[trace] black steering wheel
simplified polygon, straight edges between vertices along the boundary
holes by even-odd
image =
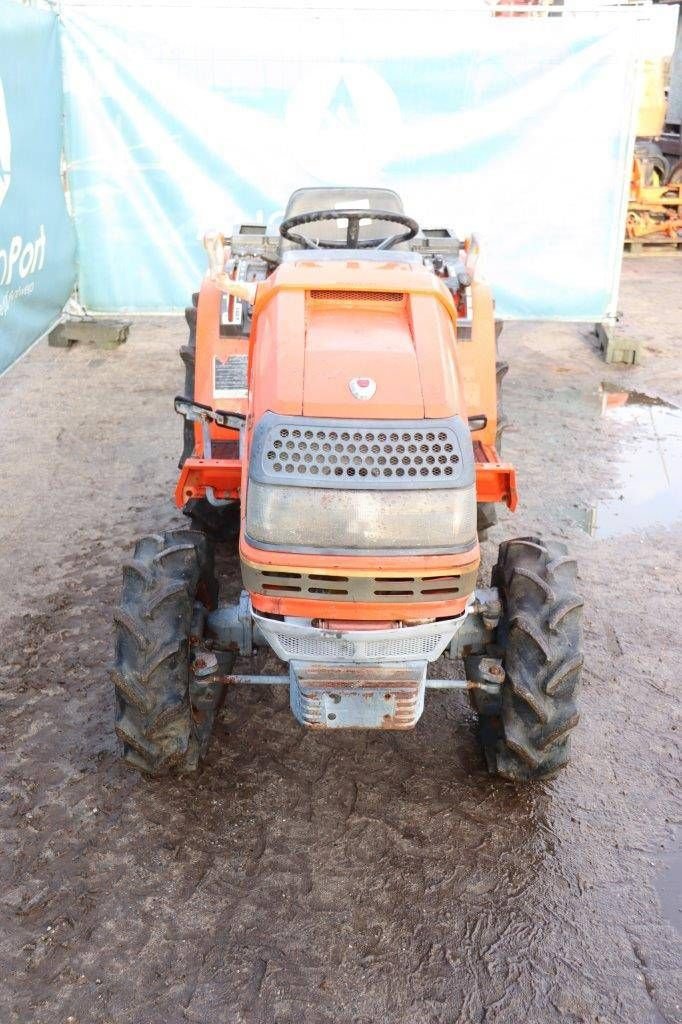
[[[279,228],[280,234],[284,239],[307,248],[340,249],[389,249],[399,243],[410,240],[415,237],[419,230],[418,224],[411,218],[399,213],[373,209],[363,210],[351,209],[341,209],[312,211],[285,218]],[[315,240],[291,230],[299,226],[330,220],[347,220],[347,230],[345,243],[335,240]],[[381,238],[359,239],[360,220],[386,221],[403,225],[406,230]]]

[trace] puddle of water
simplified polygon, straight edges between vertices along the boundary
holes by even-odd
[[[682,410],[659,398],[635,391],[625,391],[607,381],[600,388],[601,415],[622,427],[623,444],[618,452],[613,481],[616,492],[614,496],[599,502],[588,510],[586,528],[591,535],[600,538],[617,536],[656,526],[669,526],[682,519]]]
[[[617,384],[607,381],[603,381],[600,386],[599,393],[602,400],[602,414],[606,411],[625,406],[654,407],[660,407],[679,411],[677,406],[657,396],[652,396],[636,390],[624,390]]]

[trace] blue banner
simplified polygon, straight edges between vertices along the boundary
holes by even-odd
[[[360,10],[302,10],[265,3],[254,6],[88,3],[63,1],[69,176],[81,252],[80,293],[85,306],[94,311],[157,311],[184,308],[206,269],[200,238],[211,228],[229,234],[237,221],[276,223],[291,190],[314,184],[384,186],[401,192],[407,213],[426,227],[450,226],[462,237],[474,231],[480,238],[485,271],[495,290],[498,315],[504,318],[600,320],[614,310],[622,248],[624,206],[631,148],[630,113],[634,73],[631,13],[507,19],[442,10],[373,10],[371,1]]]
[[[8,0],[0,0],[0,373],[53,324],[72,291],[76,275],[74,230],[67,213],[60,175],[62,139],[62,87],[58,20],[53,13],[29,9]]]

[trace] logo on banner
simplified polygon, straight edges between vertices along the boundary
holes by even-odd
[[[33,275],[43,269],[45,257],[46,237],[44,225],[41,224],[35,238],[28,240],[16,233],[5,245],[0,238],[0,286],[8,289],[0,298],[0,318],[5,316],[14,302],[20,297],[30,295],[34,289]],[[4,88],[0,79],[0,207],[6,197],[10,186],[11,176],[11,137]]]
[[[383,76],[374,68],[361,64],[314,64],[305,70],[289,95],[286,112],[286,125],[290,138],[295,140],[295,158],[304,171],[323,181],[371,183],[380,176],[383,169],[395,156],[402,141],[402,114],[397,96]]]
[[[4,91],[2,80],[0,78],[0,207],[9,189],[11,173],[11,138]]]

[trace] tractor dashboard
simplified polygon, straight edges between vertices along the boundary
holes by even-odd
[[[317,262],[344,261],[351,259],[376,262],[408,263],[426,268],[444,281],[455,301],[459,317],[467,321],[470,317],[470,292],[471,276],[466,266],[464,244],[451,229],[446,227],[418,228],[414,236],[393,248],[349,248],[345,247],[307,248],[284,241],[276,227],[271,228],[263,224],[240,223],[234,226],[232,235],[225,239],[226,251],[229,255],[225,269],[233,279],[248,282],[258,282],[266,279],[279,264],[313,259]],[[244,335],[249,329],[249,311],[246,303],[225,294],[222,305],[220,332],[222,336]]]
[[[283,248],[281,244],[282,240],[277,228],[271,229],[263,224],[251,224],[241,223],[234,226],[232,234],[226,241],[234,257],[257,257],[272,265],[278,264],[287,252],[311,252],[301,247],[295,248]],[[439,257],[451,260],[458,257],[463,247],[463,243],[452,230],[446,227],[420,228],[414,238],[404,243],[400,250],[391,250],[391,257],[402,251],[409,251],[427,258]],[[333,248],[325,250],[315,250],[316,259],[322,251],[329,254],[326,258],[348,258],[349,250],[342,248]],[[373,251],[364,249],[363,259]]]

